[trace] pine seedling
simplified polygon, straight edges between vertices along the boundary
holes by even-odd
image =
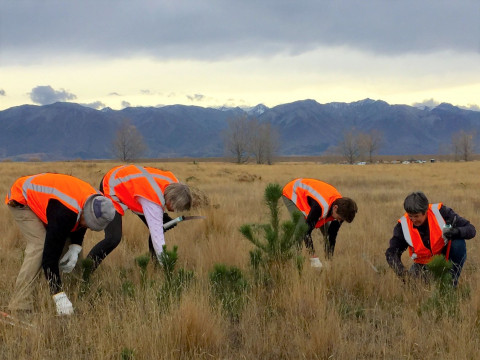
[[[306,225],[300,225],[299,222],[301,214],[298,212],[294,212],[291,219],[280,224],[279,217],[280,210],[278,202],[282,195],[282,188],[277,184],[267,184],[264,195],[265,202],[270,212],[270,220],[268,224],[245,224],[240,227],[240,231],[244,237],[257,247],[250,252],[250,263],[256,274],[256,278],[260,278],[260,272],[264,271],[265,280],[272,275],[273,268],[283,266],[292,259],[296,259],[303,235],[306,230]],[[259,234],[263,234],[263,239],[259,238]]]
[[[451,271],[453,265],[450,261],[446,260],[443,255],[435,255],[432,259],[427,265],[428,270],[432,275],[435,282],[435,285],[438,290],[440,294],[445,294],[453,289],[453,285]]]
[[[82,296],[86,294],[90,286],[91,282],[91,274],[93,273],[94,267],[94,263],[93,259],[89,258],[86,258],[81,261],[82,274],[82,278],[83,282],[81,284],[79,292],[80,296]]]
[[[89,283],[91,278],[91,274],[93,273],[94,267],[94,263],[93,259],[86,257],[88,258],[83,259],[81,263],[82,269],[83,270],[82,274],[82,278],[85,282]]]
[[[451,271],[453,264],[442,255],[435,255],[427,265],[428,270],[434,282],[434,289],[431,295],[420,308],[420,312],[433,312],[436,318],[440,318],[444,315],[453,316],[458,313],[458,297],[453,285]]]
[[[159,262],[165,277],[165,281],[159,291],[158,298],[159,303],[168,305],[173,295],[178,300],[183,292],[194,279],[194,272],[181,268],[175,273],[175,267],[178,260],[178,247],[174,245],[173,250],[167,250],[166,244],[163,247],[163,251],[159,257]]]
[[[135,259],[136,264],[139,266],[140,270],[141,284],[143,289],[144,288],[145,290],[146,285],[146,281],[147,267],[150,260],[150,259],[149,255],[143,255],[136,258]]]
[[[232,266],[230,267],[224,264],[215,264],[214,269],[210,272],[209,277],[212,288],[212,294],[221,304],[224,310],[229,316],[232,321],[238,321],[246,301],[246,292],[248,288],[248,283],[242,272],[239,268]]]
[[[167,249],[166,245],[163,245],[163,250],[161,254],[160,253],[159,261],[163,271],[164,272],[167,283],[170,283],[172,280],[175,267],[176,264],[178,259],[178,247],[174,246],[172,251],[167,250]]]
[[[134,349],[129,348],[125,347],[124,347],[121,352],[120,356],[121,360],[134,360],[135,358],[134,353],[135,355]]]

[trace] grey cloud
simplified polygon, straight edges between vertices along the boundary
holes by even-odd
[[[202,101],[205,97],[204,95],[200,94],[196,94],[192,95],[187,95],[187,98],[191,101]]]
[[[412,106],[419,108],[425,108],[425,107],[429,108],[433,108],[439,105],[440,103],[441,102],[434,100],[432,97],[431,99],[427,99],[417,103],[412,104]]]
[[[99,101],[96,101],[91,103],[81,104],[81,105],[95,109],[99,110],[100,109],[105,108],[106,106],[103,102]]]
[[[30,97],[33,102],[41,105],[52,104],[52,103],[76,99],[76,95],[68,92],[63,89],[59,90],[55,90],[50,86],[38,86],[33,88],[30,94],[29,93]]]
[[[122,101],[121,104],[122,108],[126,108],[131,106],[130,102],[124,101]]]
[[[467,106],[459,106],[460,108],[473,111],[480,111],[480,106],[475,104],[470,104]]]
[[[301,0],[296,2],[272,0],[257,1],[251,0],[239,1],[235,0],[187,1],[183,2],[142,0],[115,4],[108,0],[72,2],[26,0],[3,2],[0,17],[0,32],[2,36],[2,51],[6,53],[13,52],[26,55],[36,53],[46,56],[51,52],[75,54],[82,53],[114,57],[138,54],[154,56],[158,58],[193,58],[209,60],[242,56],[267,56],[282,52],[298,54],[323,46],[344,46],[381,54],[418,53],[446,50],[465,52],[480,52],[480,26],[478,20],[480,2],[469,0],[446,1],[430,0],[409,0],[399,1],[371,0],[361,1]]]
[[[416,103],[412,104],[412,106],[423,109],[424,107],[431,109],[435,108],[436,106],[440,105],[440,102],[432,98],[431,99],[427,99],[421,102]],[[475,104],[470,104],[467,106],[457,105],[453,104],[453,105],[466,110],[479,111],[480,111],[480,106]]]
[[[5,90],[1,89],[0,90],[0,96],[5,96],[6,94]]]
[[[120,96],[120,94],[116,92],[111,92],[113,93],[110,93],[107,95],[112,96]]]

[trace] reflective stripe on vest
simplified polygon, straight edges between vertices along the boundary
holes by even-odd
[[[301,181],[303,179],[299,179],[293,184],[292,197],[291,201],[298,207],[297,200],[297,196],[296,189],[299,188],[309,191],[315,198],[317,200],[321,203],[322,211],[322,218],[326,218],[329,208],[328,202],[324,199],[324,197],[319,194],[315,189]],[[304,215],[305,216],[309,215],[305,211],[301,211]]]
[[[124,211],[129,207],[122,203],[118,197],[115,192],[115,186],[127,181],[135,179],[144,177],[157,195],[160,201],[162,207],[165,207],[165,201],[163,193],[154,178],[160,179],[172,184],[172,179],[166,176],[160,175],[162,174],[149,173],[145,168],[134,165],[131,165],[136,169],[141,172],[136,174],[130,174],[126,176],[117,178],[116,177],[117,172],[123,169],[125,167],[120,167],[113,171],[108,181],[109,186],[110,190],[109,196],[121,206]]]
[[[39,175],[35,175],[30,177],[23,183],[22,188],[22,192],[25,199],[28,203],[28,198],[27,191],[31,190],[39,193],[50,194],[54,195],[73,208],[77,211],[77,223],[81,215],[82,208],[76,199],[75,199],[53,187],[42,185],[33,184],[31,183],[34,178],[40,175],[45,175],[40,173]]]
[[[407,215],[404,215],[400,220],[401,225],[403,234],[406,241],[409,246],[414,250],[413,242],[412,240],[410,231],[408,226]],[[431,212],[433,213],[438,224],[440,228],[443,228],[445,224],[445,221],[441,215],[439,209],[440,205],[441,204],[437,203],[432,205],[428,208],[433,211]],[[413,251],[411,257],[414,261],[417,257],[417,254]],[[430,240],[432,244],[433,239],[430,239]],[[433,224],[429,224],[430,227]]]

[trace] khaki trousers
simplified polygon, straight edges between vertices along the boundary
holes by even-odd
[[[16,280],[15,288],[8,307],[10,311],[28,311],[33,310],[33,294],[35,285],[35,281],[41,269],[42,259],[46,233],[45,227],[42,221],[27,207],[16,207],[8,206],[24,237],[26,242],[26,246],[24,254],[24,260]]]

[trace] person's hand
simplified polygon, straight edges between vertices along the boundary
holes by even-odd
[[[449,240],[458,239],[460,236],[460,230],[457,228],[448,228],[443,230],[443,236]]]
[[[83,248],[79,245],[75,244],[70,244],[68,250],[65,254],[60,260],[59,264],[59,268],[62,272],[69,273],[73,270],[77,262],[79,254]]]
[[[310,257],[310,266],[319,270],[323,267],[323,265],[319,259],[318,257],[314,256],[315,257]]]
[[[66,292],[61,292],[54,295],[53,294],[53,299],[55,303],[56,307],[57,315],[70,315],[74,313],[73,306],[72,304],[65,293]]]
[[[173,220],[168,214],[169,213],[164,212],[163,215],[163,224],[165,224],[170,221]],[[174,223],[174,224],[167,228],[165,229],[164,227],[164,232],[165,232],[173,228],[178,224],[176,223]]]

